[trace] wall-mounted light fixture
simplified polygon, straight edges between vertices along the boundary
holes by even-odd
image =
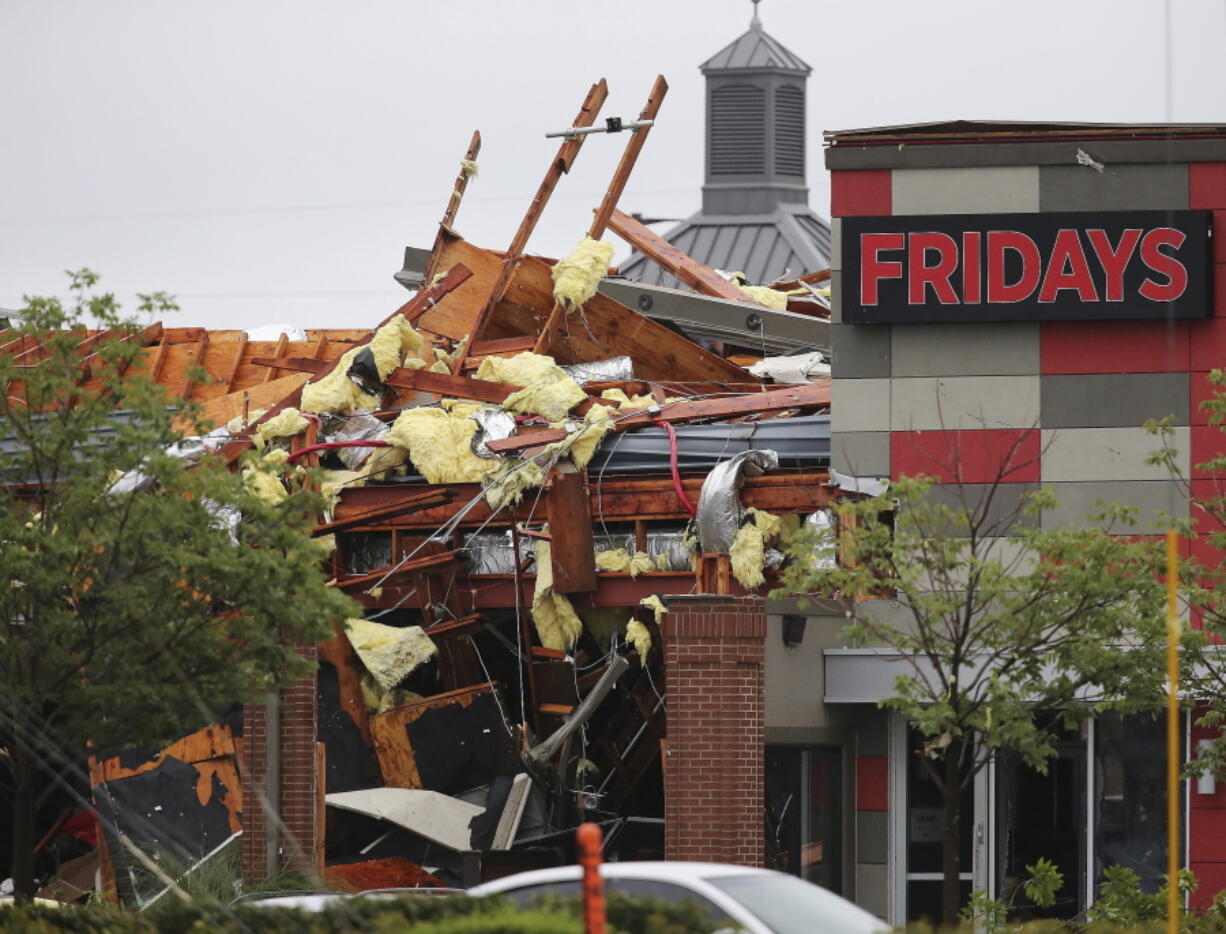
[[[791,648],[797,646],[803,641],[807,617],[800,615],[782,615],[782,639],[785,647]]]

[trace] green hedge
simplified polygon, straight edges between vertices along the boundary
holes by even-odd
[[[0,934],[405,934],[584,934],[578,900],[549,900],[522,910],[504,898],[438,897],[431,896],[390,900],[350,899],[316,912],[242,904],[234,907],[213,903],[172,901],[141,914],[103,906],[30,907],[14,906],[0,910]],[[718,926],[692,905],[611,894],[607,904],[610,934],[711,934]]]

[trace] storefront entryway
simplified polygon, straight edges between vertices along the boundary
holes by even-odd
[[[998,757],[978,775],[962,799],[961,882],[963,901],[976,889],[991,893],[1010,907],[1010,922],[1036,917],[1075,918],[1089,907],[1106,866],[1123,865],[1138,873],[1144,891],[1156,891],[1166,871],[1164,724],[1162,717],[1105,715],[1059,733],[1056,753],[1043,774],[1010,754]],[[898,716],[891,724],[891,811],[892,923],[939,919],[941,892],[941,797],[917,753],[914,731]],[[1054,907],[1036,910],[1021,890],[1028,870],[1040,857],[1054,862],[1065,878]]]

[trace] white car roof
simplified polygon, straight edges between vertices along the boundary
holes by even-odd
[[[600,874],[605,878],[646,878],[663,881],[757,874],[767,874],[772,871],[757,868],[717,863],[673,861],[634,861],[630,862],[607,862],[600,865]],[[581,879],[582,871],[577,864],[519,873],[488,882],[469,889],[469,893],[475,895],[490,894],[510,888]]]

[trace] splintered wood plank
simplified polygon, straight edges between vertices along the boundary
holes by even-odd
[[[279,357],[285,355],[286,347],[288,340],[288,335],[283,331],[279,336],[273,354],[274,357]],[[265,383],[273,380],[277,373],[278,368],[274,366],[270,366],[264,378]]]
[[[221,380],[224,385],[224,395],[232,392],[238,372],[243,362],[243,358],[248,340],[245,330],[239,335],[230,365]]]
[[[471,341],[479,341],[485,337],[485,325],[497,304],[504,296],[529,239],[562,175],[568,173],[585,140],[585,134],[564,139],[516,233],[478,313],[471,332]],[[605,101],[608,91],[606,80],[602,79],[591,87],[572,126],[578,128],[592,126]],[[461,374],[468,347],[463,347],[456,355],[452,370],[454,374]]]
[[[624,354],[632,358],[636,378],[663,382],[735,384],[742,386],[762,385],[743,369],[598,291],[584,306],[585,324],[567,317],[559,324],[568,337],[553,344],[554,355],[560,364],[587,362]],[[459,238],[448,237],[440,248],[442,265],[462,263],[473,271],[473,277],[420,317],[421,325],[432,332],[458,340],[471,333],[492,276],[499,274],[500,256]],[[505,294],[489,321],[486,337],[507,337],[538,334],[553,303],[551,265],[538,257],[526,256],[521,258]]]
[[[112,781],[144,773],[159,767],[166,758],[174,758],[190,764],[235,754],[234,740],[229,726],[222,724],[213,724],[181,738],[168,746],[149,760],[133,767],[125,767],[118,756],[96,762],[95,769],[91,771],[93,784]]]
[[[454,493],[447,489],[435,488],[423,493],[411,494],[404,497],[400,502],[377,508],[340,520],[318,526],[311,532],[311,536],[320,536],[348,530],[360,526],[392,519],[410,513],[442,505],[454,499]]]
[[[604,234],[610,218],[617,205],[648,135],[652,127],[641,127],[632,131],[620,161],[604,198],[597,209],[588,234],[593,239],[600,239]],[[640,121],[655,120],[668,90],[668,85],[663,75],[658,75],[649,93],[648,99],[639,117]]]
[[[552,538],[551,555],[555,591],[564,594],[591,592],[598,588],[594,558],[594,544],[590,503],[583,473],[572,465],[559,463],[551,477],[546,495],[547,514]]]
[[[448,227],[452,225],[459,208],[470,177],[469,173],[462,162],[457,179],[440,224]],[[473,134],[464,157],[464,162],[475,162],[480,151],[481,145],[481,136],[478,129]]]
[[[491,693],[497,688],[497,682],[488,682],[431,697],[378,714],[370,718],[370,727],[376,754],[385,783],[388,787],[423,788],[414,750],[408,738],[407,727],[429,711],[457,704],[462,707],[467,707],[482,694]]]
[[[178,398],[189,402],[193,391],[199,383],[193,376],[193,370],[200,366],[208,346],[209,338],[207,330],[201,336],[199,341],[190,355],[185,371],[182,385],[178,392]]]
[[[383,324],[398,314],[402,314],[410,324],[414,323],[428,310],[443,298],[468,280],[473,272],[461,263],[455,263],[437,283],[428,285],[386,319]]]
[[[735,286],[721,277],[710,267],[695,260],[631,217],[615,209],[611,215],[609,224],[612,230],[679,280],[702,294],[737,301],[745,301],[748,297]]]
[[[387,566],[365,574],[339,580],[335,587],[345,592],[359,591],[380,583],[384,586],[393,586],[409,577],[425,572],[437,573],[461,564],[461,557],[459,551],[446,551],[435,554],[429,554],[398,565]]]
[[[793,409],[812,409],[830,405],[830,381],[825,381],[785,387],[779,389],[724,398],[675,403],[661,407],[659,412],[639,411],[619,412],[612,430],[619,432],[664,423],[675,424],[710,419],[717,419],[756,414],[767,414]],[[524,432],[508,438],[487,442],[487,446],[493,452],[501,454],[550,443],[557,440],[557,429],[537,429]]]

